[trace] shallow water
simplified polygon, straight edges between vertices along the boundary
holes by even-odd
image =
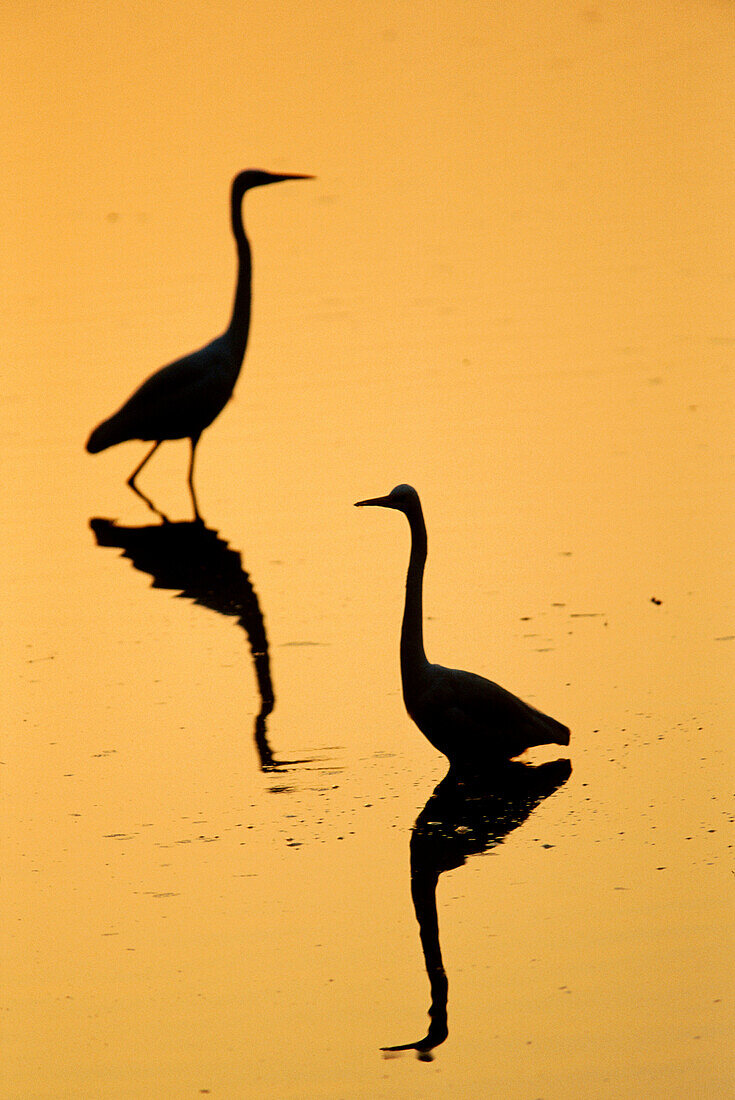
[[[186,4],[109,8],[56,3],[52,14],[5,6],[4,238],[15,243],[3,278],[5,507],[3,701],[2,1097],[14,1098],[283,1097],[724,1097],[732,1092],[732,578],[733,510],[732,9],[725,3],[451,5],[231,4]],[[430,536],[425,596],[428,657],[490,676],[572,727],[571,770],[516,771],[503,787],[470,793],[442,784],[446,766],[406,717],[399,690],[398,639],[409,534],[402,516],[351,507],[406,480],[420,490]],[[255,261],[253,329],[235,399],[201,440],[196,481],[205,530],[193,526],[185,481],[187,444],[165,444],[141,475],[140,486],[173,522],[166,525],[124,486],[144,447],[131,442],[92,458],[83,451],[87,434],[152,369],[212,338],[228,317],[234,270],[226,191],[234,171],[252,165],[319,176],[249,194],[244,209]],[[447,1020],[431,924],[434,896],[448,989]],[[444,1038],[428,1056],[380,1049]]]

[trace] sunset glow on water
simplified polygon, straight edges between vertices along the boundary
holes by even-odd
[[[2,1024],[2,1100],[138,1100],[196,1097],[337,1100],[724,1098],[732,1093],[733,455],[733,95],[735,48],[730,4],[496,3],[186,3],[4,6],[3,170],[4,507]],[[525,764],[570,760],[546,772],[517,771],[473,800],[443,781],[447,765],[405,714],[397,656],[410,536],[403,516],[352,505],[405,481],[420,491],[428,533],[423,626],[428,659],[487,676],[572,728],[571,746],[528,753]],[[85,439],[151,371],[218,336],[229,318],[236,270],[228,207],[232,176],[250,167],[317,178],[249,191],[243,211],[254,258],[251,340],[233,400],[200,439],[195,480],[203,526],[191,523],[186,441],[163,443],[138,482],[165,521],[124,484],[147,447],[130,441],[91,457]],[[437,942],[447,979],[446,1029],[430,1051],[381,1049],[416,1044],[438,1019]]]

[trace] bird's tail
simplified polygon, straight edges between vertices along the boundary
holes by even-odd
[[[555,738],[551,743],[563,746],[568,746],[570,743],[570,729],[558,721],[552,719],[553,727],[556,732]]]
[[[533,732],[534,740],[529,741],[529,747],[548,744],[554,744],[562,746],[568,746],[570,742],[570,730],[564,724],[534,708],[533,719]]]
[[[103,422],[94,429],[87,440],[86,447],[87,453],[96,454],[123,441],[128,436],[122,431],[116,414]]]

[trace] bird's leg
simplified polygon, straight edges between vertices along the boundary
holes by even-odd
[[[164,523],[169,523],[168,518],[156,508],[152,501],[139,489],[135,482],[137,476],[156,450],[160,445],[162,440],[155,442],[152,448],[132,473],[127,482],[129,486],[151,510],[162,519]]]
[[[130,484],[132,491],[148,506],[151,511],[161,519],[164,524],[167,524],[171,522],[168,517],[155,506],[151,499],[144,494],[136,484]]]
[[[136,489],[135,482],[137,476],[149,460],[160,445],[163,440],[157,440],[154,444],[151,450],[146,455],[130,476],[127,483],[131,488]]]
[[[193,481],[194,465],[196,448],[200,437],[200,433],[195,436],[190,437],[191,447],[191,452],[188,476],[188,482],[196,521],[203,522],[200,514],[198,508],[195,490]]]

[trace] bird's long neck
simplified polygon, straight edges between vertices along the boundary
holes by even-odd
[[[417,501],[415,507],[406,512],[411,531],[411,549],[406,582],[406,593],[401,635],[400,652],[401,668],[404,691],[408,683],[415,683],[416,678],[428,665],[423,642],[423,622],[422,595],[424,571],[427,554],[427,534],[420,503]]]
[[[251,303],[251,285],[252,267],[250,246],[244,230],[242,215],[243,192],[234,188],[231,197],[231,217],[232,231],[236,242],[238,261],[238,275],[231,318],[227,331],[232,351],[232,357],[238,373],[246,350],[250,323]]]

